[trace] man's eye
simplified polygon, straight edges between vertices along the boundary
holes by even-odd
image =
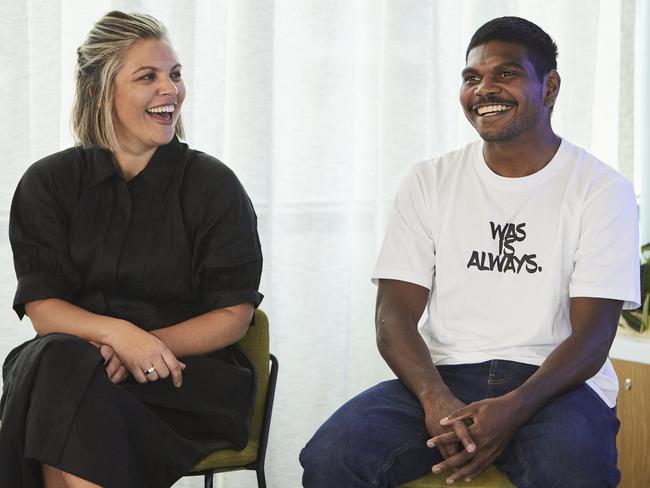
[[[504,71],[501,73],[501,77],[504,78],[510,78],[516,75],[516,73],[512,71]]]
[[[479,77],[475,75],[469,75],[464,77],[464,83],[470,83],[477,82],[479,81]]]
[[[174,80],[179,80],[183,77],[182,76],[180,71],[175,71],[171,73],[170,77]]]

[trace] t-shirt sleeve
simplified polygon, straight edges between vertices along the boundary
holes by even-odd
[[[581,220],[579,244],[575,255],[574,268],[570,281],[569,292],[570,297],[590,297],[615,299],[624,301],[623,309],[639,308],[640,302],[640,278],[638,217],[635,196],[631,184],[618,176],[594,183],[594,188],[587,196]]]
[[[378,279],[391,279],[403,281],[419,285],[431,289],[433,280],[435,264],[435,247],[432,230],[434,222],[424,179],[416,166],[410,170],[398,189],[390,215],[385,236],[376,265],[372,274],[372,281],[376,284]]]
[[[262,254],[257,229],[257,218],[250,199],[234,174],[228,170],[225,176],[216,180],[213,187],[209,189],[202,203],[202,214],[196,232],[193,263],[193,283],[199,289],[203,309],[207,311],[248,302],[257,307],[264,297],[258,290],[262,269]]]
[[[25,314],[24,304],[31,301],[50,298],[59,298],[70,302],[81,285],[81,277],[69,258],[69,217],[56,197],[56,186],[48,174],[35,166],[31,166],[19,182],[12,201],[9,226],[9,235],[12,248],[17,282],[17,288],[12,307],[21,319]]]

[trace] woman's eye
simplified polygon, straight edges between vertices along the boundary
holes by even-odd
[[[176,72],[172,72],[171,75],[170,75],[173,80],[179,80],[183,77],[182,76],[180,71],[174,71]]]
[[[146,74],[139,79],[149,81],[154,79],[154,74],[152,73],[148,73]]]

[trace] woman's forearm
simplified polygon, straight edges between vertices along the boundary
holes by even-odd
[[[188,356],[206,353],[223,348],[238,341],[245,335],[255,310],[251,304],[241,304],[234,306],[213,310],[175,325],[151,331],[165,344],[176,357]],[[96,314],[60,299],[52,298],[26,303],[25,309],[37,334],[42,335],[55,332],[71,334],[86,340],[115,347],[115,338],[124,328],[135,327],[130,322],[112,317]]]
[[[188,356],[207,353],[220,349],[239,341],[246,333],[254,312],[254,307],[249,303],[213,310],[175,325],[155,330],[151,332],[162,340],[171,351],[178,357]]]
[[[25,308],[26,313],[30,319],[37,334],[42,336],[50,333],[57,332],[74,335],[86,340],[103,344],[111,344],[111,336],[119,329],[133,324],[123,320],[93,313],[66,301],[56,298],[50,298],[26,303]]]

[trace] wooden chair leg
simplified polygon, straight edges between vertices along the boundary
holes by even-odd
[[[204,487],[207,488],[213,488],[213,474],[212,472],[208,474],[205,474],[204,477]]]

